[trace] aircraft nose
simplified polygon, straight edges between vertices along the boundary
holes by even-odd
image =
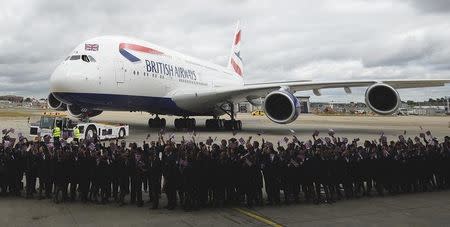
[[[64,62],[57,67],[51,75],[50,80],[50,92],[60,92],[65,91],[66,87],[68,83],[67,73],[65,69]]]

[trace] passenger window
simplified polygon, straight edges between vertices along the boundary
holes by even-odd
[[[79,60],[80,59],[80,55],[74,55],[70,57],[70,60]]]
[[[86,55],[82,55],[82,57],[81,57],[83,61],[90,63],[88,62],[90,62],[88,56]]]
[[[96,61],[93,57],[89,55],[88,57],[91,63],[92,62],[96,62]]]

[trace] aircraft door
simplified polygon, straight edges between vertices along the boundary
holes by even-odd
[[[126,68],[125,70],[123,62],[116,62],[115,65],[115,77],[116,83],[123,83],[125,82],[125,78]]]

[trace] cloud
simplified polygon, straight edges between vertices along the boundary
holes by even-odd
[[[447,0],[424,0],[426,1],[420,0],[408,0],[408,1],[412,6],[420,11],[428,13],[445,13],[450,12],[450,2]]]
[[[222,65],[226,65],[235,22],[241,20],[243,31],[241,51],[245,66],[245,78],[248,82],[303,79],[326,80],[401,78],[450,78],[450,14],[445,10],[447,1],[391,1],[343,0],[338,2],[329,0],[313,1],[288,1],[284,2],[264,0],[230,1],[215,1],[211,3],[193,0],[181,1],[170,0],[157,2],[141,0],[135,1],[81,1],[19,0],[5,2],[0,9],[0,50],[0,91],[20,94],[45,96],[48,91],[48,79],[56,65],[76,46],[84,40],[101,35],[119,34],[138,38]],[[448,95],[448,87],[437,89],[433,96]],[[412,98],[421,97],[423,90],[418,89],[408,93]],[[337,91],[332,93],[351,100],[355,96],[346,96]]]

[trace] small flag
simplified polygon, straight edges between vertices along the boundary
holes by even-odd
[[[241,137],[239,140],[240,144],[243,144],[241,145],[245,144],[245,140]]]
[[[99,45],[97,44],[85,44],[85,50],[88,51],[98,51],[99,47]]]

